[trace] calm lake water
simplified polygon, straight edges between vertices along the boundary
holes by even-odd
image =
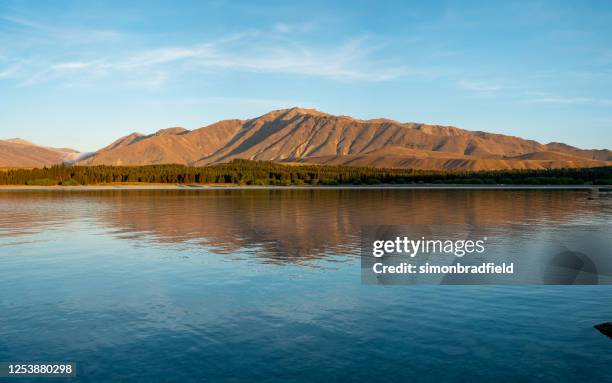
[[[566,191],[390,190],[107,190],[103,191],[0,191],[0,361],[76,361],[79,381],[265,381],[276,382],[351,381],[494,381],[609,382],[612,375],[612,341],[593,329],[594,324],[612,320],[612,286],[380,286],[360,284],[360,225],[377,224],[468,224],[491,228],[511,239],[537,237],[538,233],[571,225],[609,230],[612,225],[612,198],[588,199],[586,192]]]

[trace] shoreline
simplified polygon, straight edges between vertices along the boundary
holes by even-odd
[[[37,190],[56,191],[77,191],[100,190],[339,190],[346,189],[363,190],[382,189],[397,190],[401,189],[408,190],[504,190],[580,190],[589,191],[595,189],[610,189],[610,185],[509,185],[443,184],[407,184],[403,185],[391,184],[365,185],[344,185],[322,186],[315,185],[311,186],[302,185],[280,186],[262,185],[264,186],[223,184],[217,185],[213,184],[207,185],[153,184],[100,184],[96,185],[64,186],[59,185],[49,186],[19,185],[0,185],[0,191],[33,191]]]

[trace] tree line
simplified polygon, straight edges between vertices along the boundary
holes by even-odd
[[[285,165],[267,161],[254,161],[237,159],[230,162],[202,167],[193,167],[175,164],[136,166],[81,166],[59,165],[49,167],[30,169],[6,169],[0,172],[0,185],[41,185],[45,186],[60,185],[68,186],[113,183],[159,183],[182,184],[229,184],[252,185],[343,185],[348,184],[357,185],[431,183],[436,184],[486,184],[567,185],[583,184],[612,185],[612,167],[569,169],[475,171],[429,171],[409,169],[391,169],[345,166],[311,165]]]

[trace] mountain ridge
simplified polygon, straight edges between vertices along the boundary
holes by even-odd
[[[438,170],[480,170],[537,169],[567,167],[589,167],[612,165],[612,153],[608,150],[587,150],[560,143],[543,144],[518,137],[480,131],[470,131],[452,126],[434,125],[419,123],[402,123],[391,119],[379,118],[364,120],[346,116],[335,116],[315,109],[295,108],[275,110],[255,118],[244,120],[227,120],[190,131],[181,129],[178,135],[164,134],[166,142],[156,137],[160,134],[150,135],[119,151],[102,151],[80,163],[88,165],[98,164],[135,165],[162,163],[179,163],[187,165],[202,166],[229,161],[236,158],[282,162],[408,168]],[[204,148],[193,143],[192,136],[207,137],[214,133],[215,143]],[[177,150],[185,154],[178,159],[174,154]],[[168,153],[168,146],[176,148]]]
[[[559,142],[544,144],[519,137],[481,131],[471,131],[451,126],[408,122],[404,123],[384,118],[363,120],[347,116],[336,116],[313,109],[295,108],[274,110],[256,118],[223,120],[194,130],[177,127],[166,128],[147,135],[135,132],[119,138],[96,152],[75,162],[80,165],[142,165],[171,163],[198,166],[227,162],[233,159],[266,160],[275,162],[410,168],[429,170],[494,170],[592,167],[612,165],[612,151],[605,149],[583,149]]]

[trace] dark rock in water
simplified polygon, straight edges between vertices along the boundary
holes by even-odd
[[[605,322],[607,323],[603,323],[595,325],[594,328],[601,332],[603,334],[611,338],[612,338],[612,322]]]

